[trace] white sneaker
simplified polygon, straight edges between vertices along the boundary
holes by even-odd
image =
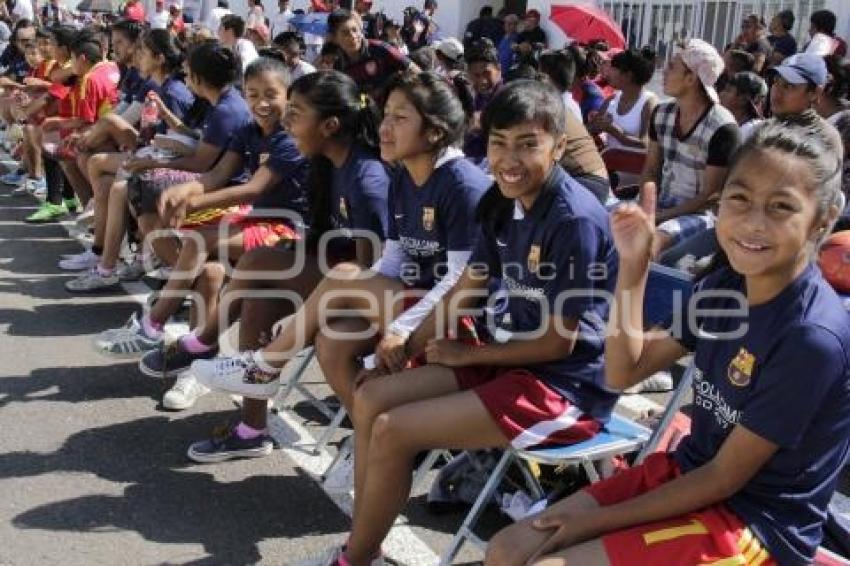
[[[79,254],[60,260],[58,266],[60,269],[70,271],[87,271],[97,266],[100,259],[98,255],[94,254],[91,250],[87,250]]]
[[[94,208],[94,199],[91,199],[87,204],[84,210],[74,218],[75,223],[79,225],[87,225],[93,222],[95,213]]]
[[[72,293],[94,293],[105,290],[114,289],[119,285],[120,281],[116,272],[106,275],[101,274],[97,266],[82,274],[76,279],[65,282],[65,289]]]
[[[669,371],[660,371],[624,391],[625,394],[659,393],[672,391],[674,387],[673,378]]]
[[[172,410],[184,410],[193,406],[198,398],[210,392],[210,389],[201,384],[192,373],[187,371],[180,375],[171,389],[165,393],[162,403],[165,408]]]
[[[162,338],[156,339],[146,336],[135,312],[123,328],[104,331],[95,339],[95,347],[100,353],[120,358],[128,358],[133,359],[138,358],[148,351],[162,347]]]
[[[336,566],[340,563],[340,559],[344,554],[344,546],[338,546],[328,550],[321,554],[307,559],[296,562],[294,566]],[[370,562],[370,566],[384,566],[387,564],[382,557],[376,557]]]
[[[348,493],[354,490],[354,460],[353,453],[349,453],[346,457],[341,459],[328,474],[323,484],[324,489],[331,493]]]
[[[256,399],[270,399],[276,395],[280,388],[280,371],[270,374],[263,371],[256,365],[251,352],[246,352],[239,356],[233,357],[216,358],[211,360],[198,360],[192,363],[190,372],[197,377],[198,381],[207,387],[212,389]]]

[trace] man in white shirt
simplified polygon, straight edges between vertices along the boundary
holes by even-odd
[[[242,72],[255,60],[259,57],[258,53],[252,42],[244,38],[245,30],[245,21],[240,17],[233,14],[228,14],[221,19],[221,23],[218,32],[219,39],[222,45],[233,50],[239,55],[242,65]]]
[[[222,19],[226,16],[232,14],[231,10],[229,8],[229,4],[228,0],[218,0],[216,7],[211,10],[207,18],[205,27],[214,33],[217,33],[220,27]]]
[[[835,54],[840,43],[835,37],[836,18],[835,14],[828,10],[820,10],[811,14],[810,19],[810,27],[809,32],[811,39],[804,47],[803,52],[820,57],[823,57]],[[838,54],[844,56],[844,54]]]
[[[169,11],[165,9],[165,4],[164,0],[156,0],[155,5],[155,10],[148,14],[147,19],[151,29],[167,29],[169,24],[170,16]]]
[[[280,11],[271,18],[271,35],[272,39],[281,33],[291,30],[289,22],[294,16],[294,14],[290,7],[290,0],[279,0],[278,5]]]

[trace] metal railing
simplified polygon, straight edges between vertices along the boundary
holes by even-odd
[[[791,9],[796,17],[792,32],[801,46],[808,37],[809,16],[814,11],[828,7],[827,0],[598,0],[598,5],[607,11],[620,26],[628,44],[632,46],[649,45],[656,49],[661,63],[669,58],[673,46],[678,40],[690,37],[698,37],[711,43],[720,50],[733,41],[740,34],[742,18],[750,14],[758,14],[769,24],[771,18],[781,10]]]

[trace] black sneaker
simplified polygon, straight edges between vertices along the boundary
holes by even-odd
[[[175,377],[189,369],[193,361],[212,359],[217,355],[217,347],[202,353],[192,353],[185,350],[180,339],[157,349],[147,352],[139,362],[139,368],[142,373],[150,377],[163,379]]]
[[[213,438],[195,443],[190,446],[187,454],[190,459],[199,463],[215,463],[240,458],[257,458],[269,455],[273,450],[273,440],[266,434],[253,439],[243,439],[236,434],[235,426],[218,427],[213,433]]]

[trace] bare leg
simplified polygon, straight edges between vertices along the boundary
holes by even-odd
[[[194,327],[201,323],[217,317],[219,302],[219,295],[225,280],[225,270],[222,264],[215,262],[208,262],[203,267],[194,283],[193,289],[199,294],[201,303],[195,303],[191,311],[190,325]]]
[[[103,252],[101,258],[101,266],[106,269],[115,269],[120,255],[120,250],[126,229],[127,195],[127,185],[125,181],[114,182],[107,194],[106,222],[103,240]]]
[[[84,206],[91,200],[93,194],[90,186],[75,162],[71,161],[59,161],[60,165],[67,179],[70,183],[74,191]]]
[[[209,257],[214,257],[220,244],[220,231],[218,225],[194,231],[204,242],[200,246],[195,237],[187,237],[182,240],[182,247],[177,261],[174,266],[174,271],[162,290],[162,294],[151,308],[149,315],[151,320],[160,323],[165,323],[180,307],[185,297],[185,292],[192,288],[195,280]],[[242,232],[237,228],[231,230],[226,242],[227,248],[233,259],[243,252]]]
[[[163,228],[158,216],[152,213],[139,215],[137,219],[143,241],[148,242],[158,258],[170,266],[174,266],[178,259],[179,255],[179,242],[176,238],[168,237],[148,238],[149,235],[156,230]]]
[[[385,324],[395,318],[402,310],[403,285],[400,281],[369,272],[354,264],[344,263],[336,266],[321,282],[292,319],[289,320],[273,343],[263,349],[262,354],[268,363],[276,367],[282,367],[290,357],[311,343],[322,325],[326,323],[330,312],[334,311],[336,317],[342,316],[339,311],[350,312],[352,316],[364,318],[375,328],[382,329]]]
[[[536,516],[524,519],[507,527],[500,531],[489,541],[485,559],[485,565],[493,566],[524,565],[538,550],[547,540],[551,532],[537,529],[532,525],[532,521],[541,517],[567,510],[581,511],[598,507],[596,501],[584,491],[578,491],[567,498],[556,503]],[[597,564],[597,562],[576,562],[576,564]]]
[[[413,459],[419,451],[436,448],[471,449],[505,447],[508,440],[474,391],[459,392],[454,372],[442,366],[427,366],[417,369],[373,380],[360,388],[354,399],[355,429],[357,435],[355,465],[360,467],[361,484],[355,494],[360,503],[356,506],[352,532],[345,552],[353,565],[368,564],[371,558],[380,551],[380,546],[408,499],[412,481]],[[365,468],[356,462],[365,458]]]
[[[105,236],[108,219],[108,211],[109,193],[114,181],[114,174],[124,157],[123,154],[98,153],[87,158],[86,164],[88,169],[88,177],[94,193],[95,208],[94,221],[94,245],[103,248],[105,241]]]
[[[333,333],[338,334],[349,334],[362,332],[368,330],[370,325],[366,320],[359,318],[344,318],[330,323],[317,334],[314,341],[316,356],[324,377],[349,414],[353,412],[354,381],[361,368],[360,357],[373,352],[377,342],[377,337],[373,337],[359,340],[353,338],[333,337]]]

